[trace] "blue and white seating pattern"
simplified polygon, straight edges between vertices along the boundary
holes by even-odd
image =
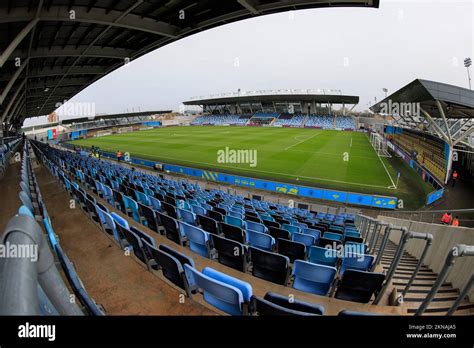
[[[250,272],[255,276],[303,291],[325,296],[337,290],[340,282],[344,286],[344,275],[349,272],[353,281],[353,272],[365,272],[370,278],[373,256],[365,254],[365,244],[355,245],[349,238],[361,238],[354,222],[355,216],[351,214],[316,213],[303,209],[289,207],[264,201],[252,200],[215,189],[203,190],[200,185],[183,180],[177,181],[163,178],[146,172],[134,171],[120,165],[55,149],[38,144],[44,154],[44,163],[63,183],[65,187],[92,215],[97,212],[96,220],[101,224],[105,232],[114,236],[120,246],[131,248],[136,256],[150,269],[161,267],[156,259],[166,257],[160,254],[152,258],[153,247],[150,243],[151,236],[130,226],[116,213],[100,209],[97,201],[87,202],[89,189],[123,214],[159,233],[163,233],[172,241],[188,247],[197,255],[231,265],[237,265],[241,271]],[[241,289],[236,291],[238,279],[232,280],[209,271],[203,272],[181,265],[182,271],[169,256],[167,265],[173,264],[174,273],[168,270],[169,278],[183,285],[187,293],[195,286],[208,293],[206,300],[229,314],[244,313],[242,304],[247,302],[248,298]],[[343,245],[343,252],[348,245],[357,252],[357,257],[350,258],[334,249],[326,248],[324,243]],[[220,293],[226,293],[238,307],[227,308],[216,299]],[[244,255],[221,254],[228,245],[242,251]],[[230,288],[219,283],[224,279],[234,284]],[[284,232],[277,237],[272,236],[276,230]],[[286,232],[289,239],[280,239]],[[219,237],[214,244],[213,236]],[[250,268],[240,266],[247,263]],[[141,244],[135,240],[142,238]],[[365,261],[358,264],[359,258]]]

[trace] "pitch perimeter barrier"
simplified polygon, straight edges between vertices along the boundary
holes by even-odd
[[[302,197],[368,207],[386,209],[392,210],[396,209],[398,199],[394,197],[375,195],[371,195],[349,192],[324,189],[313,187],[301,186],[278,182],[256,179],[229,174],[206,170],[162,163],[133,157],[129,157],[127,161],[129,163],[155,169],[162,169],[167,172],[184,175],[215,182],[252,188],[273,192],[293,195]],[[101,151],[102,157],[116,159],[116,153]],[[70,144],[60,144],[70,149],[74,147]]]

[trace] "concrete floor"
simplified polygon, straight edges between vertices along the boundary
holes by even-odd
[[[19,163],[14,163],[9,166],[4,177],[0,182],[0,233],[3,233],[4,229],[11,218],[17,213],[20,206],[21,202],[19,198],[20,186],[19,187],[21,164]]]
[[[60,240],[61,245],[73,263],[88,293],[99,304],[103,306],[109,315],[214,315],[214,312],[196,302],[186,299],[185,303],[179,303],[181,292],[151,273],[132,256],[125,256],[123,251],[94,223],[86,215],[78,205],[73,209],[69,208],[70,196],[49,172],[46,168],[39,166],[36,173],[42,195],[52,222],[53,227]]]

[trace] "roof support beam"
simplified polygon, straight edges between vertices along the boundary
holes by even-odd
[[[25,91],[20,98],[18,98],[16,103],[12,110],[12,111],[7,117],[6,123],[11,123],[11,120],[14,119],[15,114],[16,116],[17,111],[21,111],[21,110],[20,106],[22,107],[24,106],[26,101],[25,100],[24,95],[25,97]],[[20,107],[20,110],[17,109],[19,109]]]
[[[453,146],[457,144],[463,140],[467,137],[472,133],[474,132],[474,125],[473,125],[467,129],[467,130],[460,134],[458,138],[454,141]]]
[[[29,34],[31,30],[35,27],[39,20],[38,18],[35,18],[29,22],[12,41],[4,51],[0,55],[0,68],[2,67],[16,49],[23,39]]]
[[[256,9],[255,4],[255,2],[251,0],[237,0],[237,2],[249,11],[252,15],[257,15],[261,13]]]
[[[40,113],[48,101],[64,78],[64,77],[68,75],[69,71],[77,64],[81,57],[82,57],[89,53],[90,49],[93,48],[98,49],[94,46],[99,39],[114,26],[110,25],[106,28],[98,35],[95,38],[84,50],[81,55],[76,58],[66,73],[61,79],[58,83],[53,89],[50,95],[46,99],[40,109]],[[118,23],[120,21],[132,11],[143,3],[143,0],[138,0],[126,10],[117,18],[115,19],[114,23]],[[133,53],[122,58],[130,58]]]
[[[28,61],[28,58],[26,61],[22,63],[18,69],[16,70],[14,75],[12,76],[7,85],[0,96],[0,105],[2,105],[6,97],[14,84],[18,78],[22,73],[24,69],[27,65]]]
[[[123,16],[123,12],[118,10],[113,10],[108,13],[106,9],[96,8],[89,9],[87,6],[75,6],[70,9],[69,6],[53,6],[49,8],[43,8],[39,13],[39,17],[35,18],[31,14],[27,12],[27,8],[15,8],[8,16],[5,9],[0,11],[0,23],[5,23],[23,21],[32,21],[33,19],[37,22],[42,21],[89,23],[117,27],[144,32],[175,39],[178,37],[178,32],[180,28],[161,21],[157,21],[151,18],[143,18],[130,12]],[[71,18],[70,13],[71,9],[75,11],[75,17]],[[120,17],[120,21],[116,20]]]
[[[434,129],[438,136],[443,139],[449,144],[451,144],[450,140],[448,137],[441,129],[429,114],[429,113],[425,111],[421,106],[420,109],[429,123]]]
[[[18,96],[20,92],[21,91],[23,90],[26,84],[26,79],[24,79],[20,86],[17,89],[15,93],[1,116],[0,123],[3,123],[6,117]]]
[[[440,101],[438,100],[436,100],[436,105],[437,103],[438,110],[440,113],[444,122],[446,129],[446,134],[449,139],[449,143],[452,144],[453,141],[450,132],[450,128],[449,128],[445,113],[442,105]]]

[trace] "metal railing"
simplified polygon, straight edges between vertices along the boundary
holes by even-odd
[[[421,315],[425,312],[427,308],[432,301],[449,274],[451,269],[455,263],[458,257],[474,256],[474,246],[470,246],[463,244],[459,244],[453,247],[447,256],[443,267],[431,289],[427,297],[423,301],[415,314],[416,316]],[[458,297],[456,301],[448,311],[447,314],[452,315],[466,295],[472,286],[473,278],[471,273],[471,277],[468,281],[464,289]]]

